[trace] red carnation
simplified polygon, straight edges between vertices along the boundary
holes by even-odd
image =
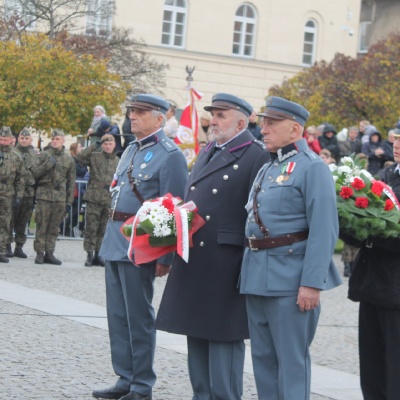
[[[380,197],[382,194],[384,188],[384,184],[380,181],[374,181],[371,186],[371,191],[376,195]]]
[[[368,198],[364,197],[360,197],[356,199],[355,202],[356,207],[361,208],[367,208],[369,204],[369,202]]]
[[[353,183],[352,181],[351,186],[356,190],[360,190],[364,188],[366,186],[362,179],[358,178],[354,178]]]
[[[393,209],[394,207],[394,203],[389,199],[387,199],[385,203],[384,209],[385,211],[389,211]]]
[[[345,199],[347,199],[349,198],[353,195],[353,191],[350,187],[344,186],[341,189],[340,196]]]
[[[168,199],[163,199],[162,203],[162,207],[163,206],[170,212],[168,213],[172,213],[174,209],[174,205],[172,201],[173,200],[166,198]]]

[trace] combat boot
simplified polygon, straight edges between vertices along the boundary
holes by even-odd
[[[44,264],[44,253],[42,252],[37,252],[37,255],[35,259],[35,264]]]
[[[9,259],[3,254],[1,254],[0,257],[0,263],[9,263]]]
[[[351,266],[349,262],[345,262],[344,265],[344,271],[343,273],[344,277],[350,277],[351,271]]]
[[[44,256],[44,263],[55,265],[61,265],[62,263],[62,261],[57,259],[52,252],[46,252],[46,253]]]
[[[94,256],[92,265],[97,266],[105,267],[105,263],[103,259],[99,255],[99,251],[95,251],[95,255]]]
[[[12,249],[11,244],[7,244],[6,247],[6,251],[5,256],[8,258],[12,258],[14,255]]]
[[[27,258],[27,254],[24,253],[22,249],[22,245],[16,245],[14,252],[14,256],[20,258]]]
[[[93,251],[87,251],[87,258],[84,265],[87,266],[92,266],[93,264],[94,259],[93,258]]]

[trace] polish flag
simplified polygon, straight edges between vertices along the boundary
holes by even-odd
[[[202,94],[191,87],[188,92],[188,102],[182,113],[180,120],[180,124],[178,128],[177,134],[174,140],[179,146],[187,159],[187,164],[191,165],[199,151],[198,138],[198,116],[195,105],[195,101],[202,99]]]

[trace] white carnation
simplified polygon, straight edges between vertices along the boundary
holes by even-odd
[[[339,174],[343,174],[350,175],[352,173],[352,169],[348,166],[347,165],[343,165],[339,167],[338,168],[337,170]]]

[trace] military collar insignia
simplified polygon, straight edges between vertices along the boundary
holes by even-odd
[[[134,142],[138,145],[139,149],[139,150],[143,150],[143,149],[151,146],[157,144],[159,140],[156,133],[151,135],[139,141]]]
[[[299,150],[295,143],[292,143],[282,148],[277,150],[277,157],[280,162],[282,162],[287,159],[299,153]]]

